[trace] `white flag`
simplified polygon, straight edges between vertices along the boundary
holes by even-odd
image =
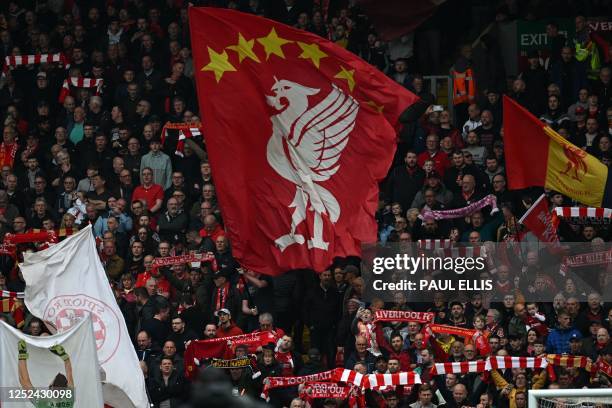
[[[98,357],[105,375],[103,382],[104,399],[106,403],[116,408],[144,408],[149,406],[143,376],[136,353],[130,340],[123,316],[117,304],[97,252],[91,226],[88,226],[76,234],[45,250],[34,253],[26,253],[21,268],[26,283],[25,296],[25,304],[32,314],[55,325],[59,333],[67,330],[86,315],[91,313]]]
[[[100,368],[96,352],[96,344],[93,334],[91,317],[87,316],[69,330],[52,336],[40,337],[29,336],[0,321],[0,398],[3,407],[66,406],[77,408],[100,408],[104,406],[102,388],[100,380]],[[16,390],[28,390],[41,387],[48,394],[29,399],[16,398],[25,396],[16,394]],[[50,403],[44,405],[43,400]]]

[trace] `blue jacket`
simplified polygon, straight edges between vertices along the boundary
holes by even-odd
[[[573,328],[569,328],[567,329],[555,329],[549,333],[546,345],[546,349],[548,353],[556,354],[569,353],[570,347],[569,343],[572,335],[575,334],[581,339],[582,337],[581,333],[577,329]]]

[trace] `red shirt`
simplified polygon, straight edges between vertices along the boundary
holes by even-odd
[[[199,232],[200,237],[204,238],[206,237],[210,237],[214,243],[217,239],[220,235],[221,236],[225,235],[225,231],[223,229],[220,225],[216,225],[218,226],[210,233],[207,232],[206,229],[202,228]]]
[[[282,369],[282,373],[281,375],[286,377],[294,375],[294,369],[295,367],[291,352],[285,352],[277,351],[275,354],[275,358],[280,365]]]
[[[447,154],[442,151],[438,151],[432,155],[427,151],[420,153],[417,157],[417,161],[418,165],[422,168],[426,160],[432,160],[434,163],[434,167],[437,172],[443,177],[445,170],[451,166],[450,161]]]
[[[138,274],[135,286],[135,288],[140,287],[144,287],[148,279],[152,277],[156,278],[157,282],[158,294],[167,298],[169,297],[170,293],[170,284],[164,276],[160,274],[156,276],[151,273],[151,271],[145,271]]]
[[[146,188],[142,185],[135,188],[132,195],[132,201],[139,200],[144,202],[146,207],[149,211],[155,204],[158,198],[163,201],[164,195],[163,189],[160,185],[156,184],[152,184],[150,187]]]
[[[226,337],[239,335],[243,334],[243,331],[237,326],[233,323],[232,322],[228,328],[223,328],[222,326],[218,326],[217,331],[217,337],[221,338],[222,337]]]

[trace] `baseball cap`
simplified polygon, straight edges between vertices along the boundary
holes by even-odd
[[[229,309],[225,308],[218,309],[220,310],[215,311],[214,315],[217,317],[220,315],[218,314],[226,314],[230,316],[231,318],[231,313]]]
[[[581,335],[580,335],[577,333],[573,333],[570,337],[569,341],[581,341],[582,339]]]
[[[47,73],[42,71],[36,74],[36,78],[39,79],[37,78],[42,78],[46,79],[47,77]]]
[[[232,271],[232,269],[228,267],[226,267],[219,270],[213,275],[213,279],[215,279],[219,277],[224,277],[227,279],[229,279],[231,275]]]
[[[262,345],[262,349],[265,349],[275,351],[276,346],[275,343],[270,342],[263,346]]]

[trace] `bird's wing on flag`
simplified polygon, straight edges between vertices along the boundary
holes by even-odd
[[[347,95],[334,85],[332,90],[326,98],[315,106],[304,113],[296,122],[289,142],[292,146],[291,152],[293,161],[297,166],[310,175],[314,181],[323,181],[328,179],[338,171],[339,167],[338,161],[349,140],[349,133],[353,130],[358,110],[358,103],[351,97]]]

